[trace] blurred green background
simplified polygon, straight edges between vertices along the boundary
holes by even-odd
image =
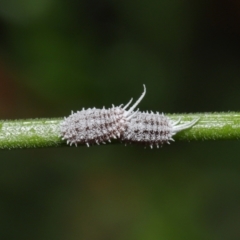
[[[163,0],[84,0],[80,1],[72,0],[65,1],[59,0],[0,0],[0,119],[56,117],[67,116],[70,112],[94,106],[100,108],[128,102],[131,97],[138,98],[143,90],[142,84],[146,83],[147,93],[140,105],[140,110],[150,110],[168,113],[223,111],[240,111],[240,4],[238,0],[215,0],[205,1],[175,0],[171,1]],[[105,146],[0,151],[0,239],[91,240],[133,240],[217,239],[240,240],[240,141],[209,142],[177,142],[159,149],[145,149],[140,146],[109,145]]]

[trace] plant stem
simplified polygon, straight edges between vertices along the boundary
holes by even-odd
[[[200,118],[198,122],[190,129],[180,132],[173,139],[180,140],[188,140],[186,141],[195,140],[231,140],[235,139],[235,140],[240,138],[240,113],[236,112],[229,112],[227,113],[210,113],[192,114],[188,114],[170,115],[170,117],[175,119],[181,117],[182,117],[181,123],[187,121],[191,120],[198,117]]]
[[[64,141],[61,139],[59,127],[60,122],[64,119],[59,118],[57,119],[38,119],[16,120],[0,121],[0,149],[6,149],[50,147],[57,147],[66,145]],[[187,141],[194,140],[219,140],[240,139],[240,113],[232,112],[226,113],[214,113],[192,114],[180,114],[168,115],[171,119],[176,120],[181,116],[181,124],[192,120],[199,117],[201,119],[191,128],[178,133],[174,138],[176,140],[183,140]]]
[[[31,148],[60,146],[63,142],[60,137],[59,125],[62,119],[28,119],[24,120],[16,120],[0,121],[0,149],[27,148]]]

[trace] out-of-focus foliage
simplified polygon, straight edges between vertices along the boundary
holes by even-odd
[[[40,117],[59,117],[68,115],[71,110],[78,110],[84,107],[99,107],[125,103],[132,97],[136,98],[142,93],[142,84],[146,83],[147,93],[139,109],[170,112],[239,111],[240,67],[240,6],[239,1],[212,0],[207,2],[186,0],[182,1],[150,0],[132,1],[96,0],[68,1],[46,0],[35,1],[25,0],[1,0],[0,5],[0,113],[1,119]],[[97,147],[86,147],[55,149],[43,149],[0,152],[0,239],[97,239],[149,239],[219,239],[238,240],[240,236],[239,230],[240,174],[240,142],[210,142],[174,143],[159,149],[150,150],[137,146],[110,145]]]

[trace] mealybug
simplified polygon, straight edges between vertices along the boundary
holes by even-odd
[[[91,144],[95,144],[105,143],[105,141],[110,141],[111,138],[119,138],[121,133],[125,130],[125,126],[128,121],[138,112],[134,110],[143,98],[146,92],[145,84],[144,86],[144,91],[140,97],[130,109],[126,110],[131,103],[132,99],[123,108],[122,105],[115,107],[113,104],[112,108],[106,109],[103,106],[103,109],[98,109],[94,108],[85,110],[78,111],[65,118],[60,125],[60,130],[62,139],[67,141],[68,144],[77,146],[79,144],[85,144],[88,146]]]
[[[136,143],[141,144],[152,147],[161,145],[165,143],[169,143],[170,141],[174,141],[172,137],[178,132],[189,128],[193,126],[199,119],[195,119],[188,123],[183,124],[179,124],[181,120],[173,121],[163,114],[159,114],[158,111],[155,115],[153,112],[149,113],[139,112],[127,122],[125,131],[122,132],[121,137],[121,141],[125,143]]]

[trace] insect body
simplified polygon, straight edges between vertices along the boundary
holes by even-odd
[[[121,137],[122,142],[129,143],[136,143],[141,144],[152,147],[161,145],[165,143],[169,143],[170,141],[174,141],[172,137],[178,132],[189,128],[193,126],[199,119],[195,119],[188,123],[183,124],[179,124],[180,120],[174,121],[171,120],[166,116],[157,112],[156,114],[152,113],[137,112],[136,115],[127,122],[125,131],[122,132]]]
[[[178,132],[192,127],[199,119],[195,119],[188,123],[183,124],[179,124],[181,120],[173,121],[165,115],[157,113],[139,112],[134,110],[146,94],[146,89],[144,84],[144,91],[134,105],[127,110],[132,101],[132,99],[123,108],[122,105],[115,107],[113,104],[112,108],[106,109],[98,109],[94,108],[85,110],[78,111],[65,118],[60,125],[60,130],[62,139],[67,141],[68,144],[77,146],[79,144],[85,144],[87,145],[105,143],[105,141],[111,141],[112,138],[117,138],[126,143],[137,143],[152,147],[157,146],[174,141],[172,137]]]
[[[83,109],[72,114],[63,120],[63,121],[60,125],[60,129],[61,135],[63,140],[66,140],[68,144],[72,145],[85,144],[88,146],[91,144],[95,144],[105,143],[105,141],[109,141],[113,138],[119,138],[122,132],[125,130],[127,122],[138,112],[134,110],[139,103],[143,98],[146,92],[145,84],[144,86],[144,91],[140,97],[130,109],[126,110],[131,103],[132,99],[123,108],[122,105],[115,107],[113,104],[112,108],[106,109],[103,106],[103,109],[98,109],[94,108],[85,110]]]

